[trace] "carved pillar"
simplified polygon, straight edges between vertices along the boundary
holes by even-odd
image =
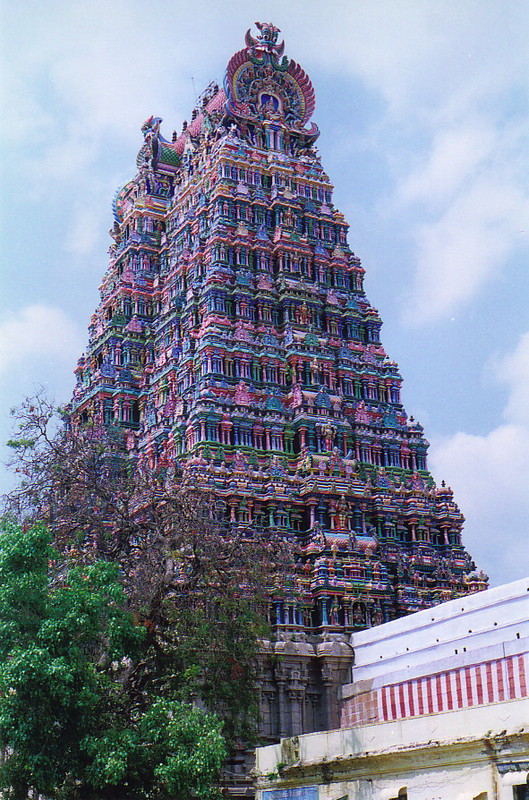
[[[342,684],[349,680],[349,672],[353,659],[353,650],[344,642],[335,641],[329,642],[323,642],[317,647],[321,660],[321,674],[323,694],[322,700],[323,712],[322,724],[324,729],[332,730],[340,727],[340,709],[339,690]]]
[[[295,683],[288,686],[288,693],[290,705],[290,735],[297,735],[302,733],[305,729],[304,722],[304,689],[295,688]]]
[[[301,664],[293,667],[290,671],[290,681],[288,687],[288,692],[290,704],[290,735],[298,735],[306,731],[305,720],[305,693],[308,681],[308,668]]]
[[[280,738],[289,735],[288,726],[288,708],[287,710],[288,701],[286,689],[288,678],[288,673],[285,665],[280,663],[276,666],[275,673],[275,678],[277,686],[279,728],[278,733]]]
[[[276,737],[278,733],[278,725],[276,704],[277,696],[276,690],[272,688],[261,689],[260,716],[260,733],[265,736]]]
[[[338,726],[333,723],[337,716],[334,710],[336,690],[335,683],[335,671],[331,665],[325,661],[322,666],[321,671],[323,690],[323,720],[326,729],[330,730]]]
[[[305,733],[311,733],[323,729],[323,726],[321,718],[321,712],[322,698],[319,692],[312,691],[306,693],[306,701],[307,711],[305,716],[306,724]]]

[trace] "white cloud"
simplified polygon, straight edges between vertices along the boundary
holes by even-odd
[[[412,296],[406,311],[408,321],[417,324],[441,318],[453,313],[466,301],[474,297],[484,284],[504,269],[507,259],[520,247],[527,244],[527,237],[524,233],[529,217],[529,196],[514,182],[477,174],[470,186],[445,207],[436,220],[419,224],[415,231],[417,258]]]
[[[506,419],[513,423],[524,425],[529,429],[529,331],[521,337],[514,352],[500,361],[498,368],[498,378],[510,386],[510,396],[505,412]],[[528,495],[529,493],[529,481],[528,483]]]
[[[0,374],[14,368],[20,369],[25,363],[32,364],[50,359],[74,365],[82,350],[82,342],[79,330],[61,309],[40,304],[28,306],[15,313],[7,313],[0,321]]]
[[[75,201],[72,210],[72,221],[64,245],[65,250],[79,259],[85,260],[91,253],[96,251],[105,242],[110,243],[107,233],[111,225],[112,220],[110,211],[111,207],[110,198],[112,194],[110,187],[105,183],[103,187],[94,185],[90,186],[88,197],[83,196]],[[103,264],[100,271],[104,270]]]
[[[527,190],[527,145],[520,121],[529,87],[529,52],[524,42],[529,38],[529,14],[526,4],[509,0],[501,4],[428,0],[391,3],[377,1],[340,5],[332,23],[322,21],[318,54],[324,64],[348,73],[385,99],[385,105],[371,127],[370,153],[379,152],[385,159],[394,191],[381,196],[373,226],[389,220],[403,233],[403,245],[414,247],[408,258],[410,275],[402,301],[406,321],[418,325],[448,318],[502,274],[510,256],[529,240],[519,232],[527,229],[529,198]],[[354,92],[349,102],[354,116]]]
[[[472,178],[483,163],[490,155],[495,143],[495,133],[485,121],[480,124],[473,121],[454,128],[446,129],[434,135],[430,150],[423,162],[404,179],[398,190],[400,201],[404,203],[417,202],[437,205],[451,200],[469,178]]]
[[[43,390],[51,402],[64,402],[70,399],[74,383],[73,372],[76,362],[84,347],[84,338],[77,327],[60,308],[42,304],[27,305],[17,312],[9,312],[0,317],[0,368],[1,406],[5,411],[0,417],[0,463],[8,463],[12,454],[3,444],[13,437],[12,420],[6,413],[7,409],[18,407],[26,397],[32,397]],[[0,469],[0,494],[10,491],[18,482],[16,476],[5,469]]]
[[[319,40],[318,54],[323,61],[349,71],[385,97],[389,115],[401,118],[410,114],[414,125],[422,119],[428,126],[430,115],[450,110],[454,116],[460,116],[477,97],[490,98],[500,93],[514,81],[527,83],[527,49],[525,45],[529,31],[529,17],[526,4],[515,0],[506,0],[501,5],[495,2],[463,3],[458,0],[446,0],[442,4],[435,0],[401,0],[397,3],[389,3],[384,0],[369,0],[369,2],[337,3],[332,7],[334,13],[324,13],[316,34]]]
[[[510,391],[504,415],[507,421],[484,435],[473,435],[462,432],[433,442],[430,457],[430,467],[438,479],[445,478],[456,488],[457,499],[467,518],[464,540],[467,547],[481,567],[490,574],[493,584],[502,583],[529,575],[529,413],[527,399],[529,388],[529,332],[520,339],[515,350],[497,363],[496,378],[508,386]]]
[[[500,124],[492,115],[467,113],[456,126],[442,127],[433,134],[430,142],[423,143],[423,154],[401,181],[396,192],[395,211],[414,215],[408,224],[415,246],[415,265],[410,298],[405,311],[408,322],[419,324],[437,320],[455,313],[463,304],[476,297],[486,284],[500,276],[511,256],[523,248],[528,249],[527,221],[529,217],[529,200],[525,134],[517,120],[506,115]]]
[[[4,104],[13,120],[4,136],[18,158],[17,169],[22,169],[31,183],[49,192],[56,188],[56,181],[73,181],[87,172],[108,149],[141,142],[140,127],[144,119],[154,113],[164,116],[168,108],[179,119],[178,105],[184,65],[192,60],[191,41],[185,38],[175,46],[175,32],[161,17],[142,3],[119,0],[83,0],[74,4],[56,2],[33,4],[31,25],[20,24],[21,9],[6,9],[6,23],[10,28],[11,36],[4,46],[5,72],[10,78],[4,82]]]

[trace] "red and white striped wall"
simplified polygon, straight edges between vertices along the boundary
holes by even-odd
[[[370,689],[351,696],[345,700],[342,708],[341,727],[345,727],[391,721],[489,704],[528,697],[529,673],[529,652],[471,665],[463,666],[434,674],[419,677],[406,681],[374,687],[374,680]]]

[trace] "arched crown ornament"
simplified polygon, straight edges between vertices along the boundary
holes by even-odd
[[[226,112],[236,120],[253,122],[269,120],[287,129],[292,133],[298,132],[313,143],[319,134],[317,126],[313,122],[310,128],[304,128],[315,108],[315,94],[310,79],[300,65],[284,56],[284,42],[277,44],[279,29],[270,23],[255,23],[260,33],[255,39],[248,30],[245,37],[246,47],[234,55],[228,63],[225,79]]]

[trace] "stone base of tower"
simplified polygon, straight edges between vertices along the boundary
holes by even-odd
[[[262,744],[274,743],[285,737],[297,736],[302,734],[334,729],[340,727],[341,689],[343,684],[349,682],[354,659],[353,651],[346,635],[336,634],[310,635],[302,633],[282,632],[277,640],[264,642],[259,661],[258,683],[259,701],[259,739]],[[253,797],[252,771],[254,766],[254,749],[236,753],[230,761],[225,772],[224,786],[231,797]]]
[[[347,681],[353,662],[353,652],[347,636],[339,634],[313,636],[306,634],[296,634],[282,633],[277,641],[266,643],[261,659],[259,680],[260,702],[260,732],[262,737],[273,741],[283,737],[336,728],[340,726],[339,705],[340,686]]]

